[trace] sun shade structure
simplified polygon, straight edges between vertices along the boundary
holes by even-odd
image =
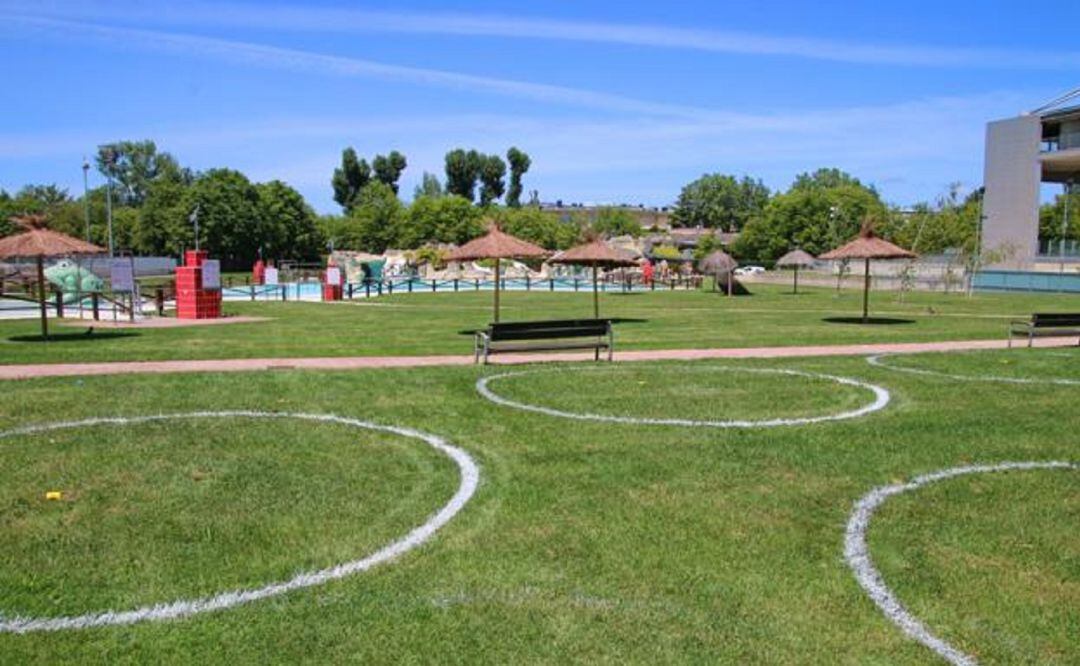
[[[547,257],[549,252],[541,247],[505,233],[500,230],[496,224],[492,223],[487,234],[471,241],[454,250],[448,255],[447,260],[460,262],[487,259],[495,259],[494,318],[494,322],[499,323],[500,285],[500,260],[505,259],[537,259]]]
[[[26,215],[19,217],[12,217],[11,220],[25,229],[23,232],[0,239],[0,258],[34,258],[36,262],[42,333],[43,339],[48,339],[44,267],[44,257],[51,257],[105,253],[104,249],[90,243],[47,229],[45,215]]]
[[[810,254],[800,249],[796,249],[789,252],[778,259],[776,263],[776,267],[792,267],[794,271],[793,293],[798,294],[798,272],[801,267],[808,267],[813,265],[815,258]]]
[[[638,262],[627,253],[614,249],[602,240],[598,239],[569,249],[558,254],[550,260],[551,264],[592,266],[594,317],[599,319],[598,282],[598,267],[610,268],[629,267],[637,266]]]
[[[708,255],[698,263],[698,269],[703,273],[710,273],[714,275],[714,289],[715,291],[722,275],[726,276],[726,289],[728,297],[733,295],[733,271],[738,267],[738,263],[729,255],[721,250],[716,250]]]
[[[868,323],[868,297],[870,286],[870,260],[912,259],[917,257],[916,254],[878,237],[874,232],[871,224],[867,223],[863,225],[858,237],[844,245],[819,256],[825,260],[840,260],[861,259],[865,260],[864,271],[863,323]]]

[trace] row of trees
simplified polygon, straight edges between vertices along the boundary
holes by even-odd
[[[963,196],[958,184],[934,202],[923,202],[905,210],[887,205],[873,187],[838,169],[819,169],[798,175],[787,191],[773,193],[758,179],[719,174],[704,175],[683,188],[672,218],[675,226],[701,226],[740,234],[731,250],[741,259],[769,262],[797,246],[816,255],[841,244],[855,235],[864,221],[871,221],[880,235],[920,253],[933,254],[951,250],[971,255],[976,248],[982,192],[978,190]],[[1060,225],[1062,202],[1043,207],[1044,235]]]
[[[479,185],[479,205],[485,207],[495,204],[505,195],[506,206],[513,208],[520,208],[523,189],[522,178],[532,165],[528,154],[513,146],[507,152],[505,162],[501,156],[457,148],[445,154],[445,189],[434,174],[425,172],[413,198],[422,196],[435,197],[445,194],[458,196],[471,203],[477,200],[477,186]],[[380,183],[389,187],[396,196],[398,192],[398,181],[407,165],[406,157],[395,150],[386,155],[375,155],[370,166],[365,159],[359,159],[353,147],[343,150],[341,166],[335,169],[331,179],[335,200],[348,214],[362,196],[363,189],[372,183]],[[509,162],[509,190],[506,182],[507,166]]]
[[[114,246],[118,251],[149,255],[175,255],[195,245],[193,217],[197,210],[201,245],[230,266],[249,266],[257,257],[314,260],[321,254],[324,240],[314,212],[297,191],[280,181],[253,184],[242,172],[226,169],[213,169],[200,173],[181,167],[169,153],[159,152],[152,141],[126,141],[102,147],[95,159],[99,171],[113,181],[111,190]],[[54,185],[29,185],[12,195],[0,191],[0,220],[28,212],[46,214],[52,228],[82,239],[86,234],[86,217],[90,218],[89,240],[104,247],[108,244],[106,187],[98,187],[76,199]],[[13,231],[9,223],[0,229],[3,234]]]
[[[626,210],[615,208],[601,208],[592,218],[583,213],[567,216],[543,210],[535,206],[514,207],[489,205],[485,207],[478,207],[465,197],[440,191],[419,191],[410,204],[406,205],[386,186],[374,182],[363,189],[350,209],[340,216],[325,216],[320,219],[320,227],[329,244],[336,249],[349,249],[380,253],[390,248],[403,249],[416,249],[429,244],[461,244],[484,233],[487,220],[494,220],[507,232],[550,249],[564,249],[578,243],[588,234],[609,236],[627,234],[640,235],[643,231],[635,216]]]

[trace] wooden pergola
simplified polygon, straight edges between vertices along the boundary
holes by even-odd
[[[592,270],[594,317],[599,319],[598,272],[598,267],[611,268],[637,266],[637,261],[625,254],[611,247],[600,239],[592,241],[569,249],[556,255],[548,262],[557,264],[570,265],[591,266]]]
[[[42,215],[25,215],[10,218],[13,222],[24,228],[23,232],[0,239],[0,258],[34,258],[36,262],[42,336],[44,341],[48,339],[48,328],[44,268],[44,258],[78,255],[100,254],[106,252],[103,248],[67,235],[48,229],[46,225],[46,217]]]
[[[882,260],[903,259],[912,259],[918,256],[914,253],[876,236],[871,223],[864,223],[858,237],[844,245],[821,255],[820,259],[829,260],[864,259],[864,288],[862,322],[868,324],[868,302],[871,278],[870,273],[870,259]]]
[[[447,261],[471,261],[483,259],[495,259],[494,314],[494,322],[499,323],[500,295],[500,263],[502,259],[539,259],[548,256],[549,252],[544,248],[502,232],[495,223],[492,223],[487,234],[471,241],[452,251],[447,257]]]

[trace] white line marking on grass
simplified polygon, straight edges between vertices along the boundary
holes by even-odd
[[[882,387],[846,377],[784,369],[721,367],[708,367],[709,370],[769,374],[778,374],[828,380],[841,384],[866,389],[874,393],[874,401],[860,408],[835,414],[811,417],[778,418],[757,420],[735,420],[717,421],[675,418],[659,418],[635,417],[571,412],[514,401],[495,394],[487,384],[493,380],[553,371],[549,370],[534,370],[503,373],[480,378],[476,384],[477,391],[486,399],[502,406],[556,417],[587,421],[644,425],[663,425],[724,428],[758,428],[801,425],[857,418],[883,409],[890,401],[890,393]],[[563,368],[558,371],[578,371],[582,369]]]
[[[968,666],[978,663],[973,657],[964,653],[935,635],[907,610],[888,587],[870,557],[866,536],[870,521],[875,511],[890,497],[918,489],[926,485],[964,475],[1019,470],[1068,469],[1080,469],[1076,464],[1057,461],[1043,462],[1007,462],[990,465],[975,465],[950,468],[919,476],[906,483],[875,488],[857,502],[847,524],[844,550],[845,558],[858,582],[888,619],[910,637],[918,641],[952,664]]]
[[[236,606],[343,578],[391,561],[426,542],[458,513],[472,497],[478,485],[480,474],[478,466],[469,454],[439,437],[409,428],[376,424],[356,419],[327,414],[286,413],[234,410],[230,411],[210,411],[125,417],[108,417],[40,424],[0,432],[0,439],[55,430],[101,425],[126,425],[177,419],[220,418],[286,418],[331,423],[394,434],[420,440],[454,461],[459,469],[460,483],[455,493],[446,504],[423,523],[401,538],[362,558],[317,571],[301,573],[288,580],[258,588],[231,591],[204,598],[169,602],[123,611],[111,611],[64,617],[6,617],[0,613],[0,632],[18,633],[80,629],[110,625],[128,625],[138,622],[174,619]]]
[[[920,375],[937,377],[960,381],[1009,383],[1022,384],[1080,385],[1080,380],[1048,378],[1038,379],[1005,377],[997,376],[979,376],[959,375],[929,370],[884,364],[883,359],[893,356],[892,354],[877,354],[866,357],[867,362],[872,365],[890,370]]]

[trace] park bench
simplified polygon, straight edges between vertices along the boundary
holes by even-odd
[[[585,350],[592,349],[595,353],[595,360],[600,360],[600,350],[607,350],[608,361],[612,360],[613,344],[613,335],[611,319],[575,319],[563,320],[533,321],[489,324],[487,329],[476,332],[474,361],[479,362],[482,356],[485,365],[490,354],[542,351]]]
[[[1028,346],[1031,347],[1035,337],[1057,336],[1080,336],[1080,313],[1034,313],[1030,320],[1013,320],[1009,325],[1008,345],[1011,349],[1013,337],[1026,337],[1028,341]]]

